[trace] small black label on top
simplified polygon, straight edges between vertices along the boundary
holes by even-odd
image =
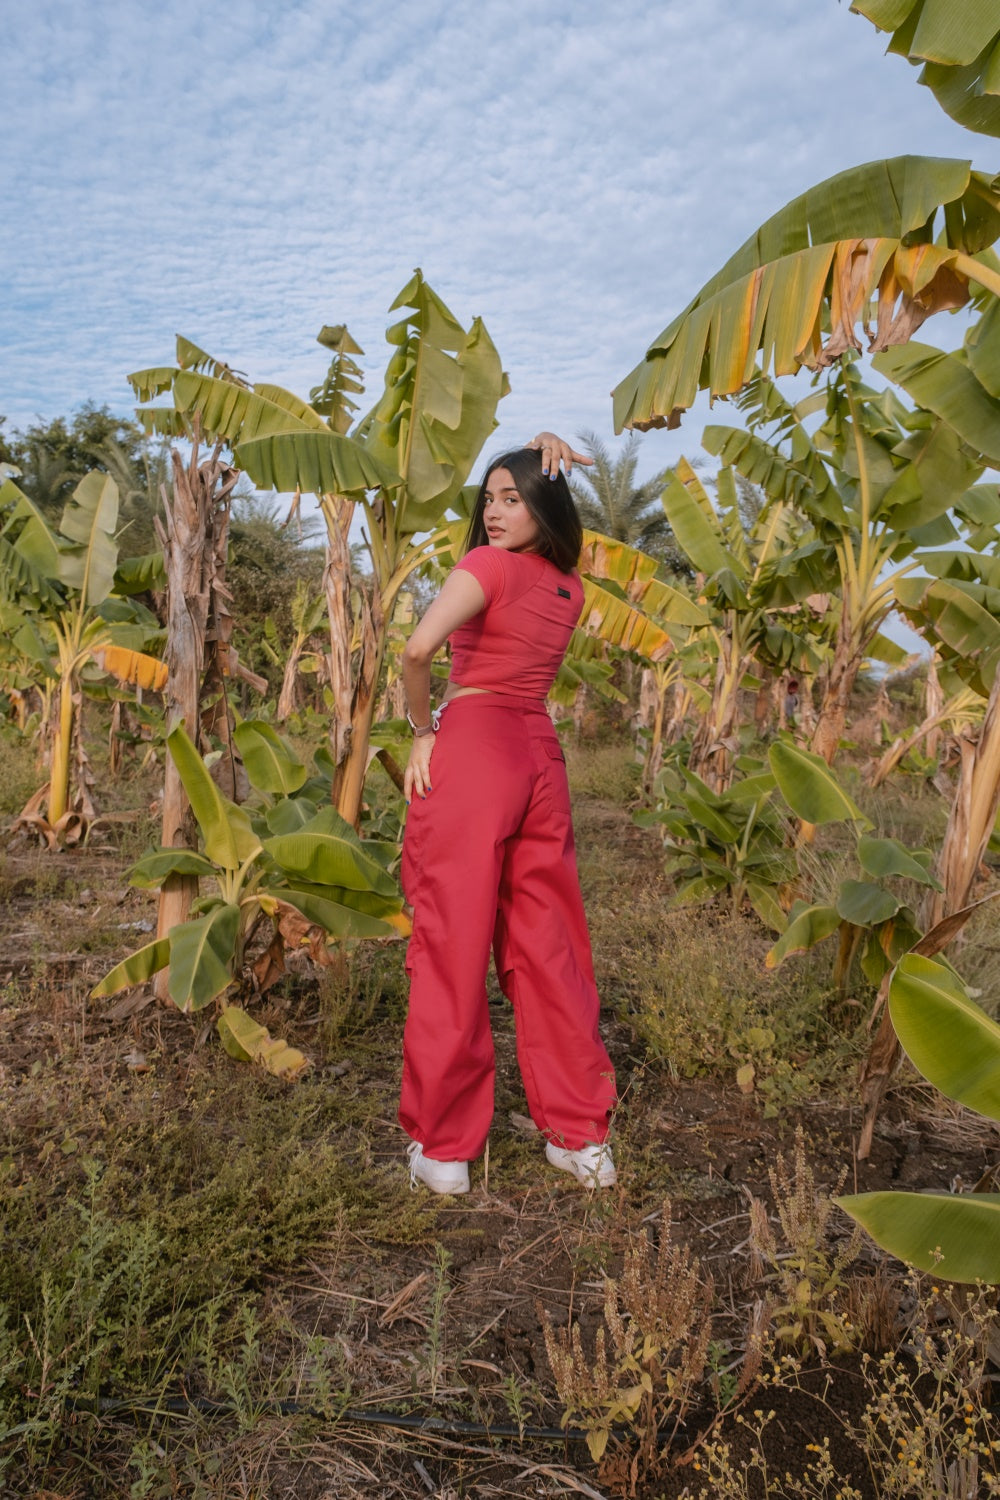
[[[570,591],[560,586],[561,587],[557,587],[557,592],[560,597],[568,600],[572,597]]]

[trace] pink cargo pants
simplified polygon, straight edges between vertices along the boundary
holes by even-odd
[[[614,1071],[598,1030],[599,1004],[577,871],[564,757],[543,702],[486,692],[452,700],[443,714],[431,765],[432,790],[410,806],[403,849],[402,882],[415,916],[407,957],[410,990],[399,1113],[401,1126],[436,1160],[472,1160],[484,1149],[494,1110],[494,1054],[485,986],[491,943],[501,986],[514,1008],[519,1063],[531,1117],[545,1137],[570,1150],[605,1139],[616,1096]]]

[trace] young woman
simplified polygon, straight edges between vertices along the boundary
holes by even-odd
[[[493,1112],[494,1056],[485,985],[491,945],[501,986],[514,1007],[518,1058],[532,1118],[545,1138],[547,1161],[591,1187],[614,1184],[615,1170],[606,1133],[615,1098],[614,1072],[598,1031],[599,1005],[577,872],[564,757],[544,704],[582,608],[583,593],[576,567],[582,540],[581,526],[559,460],[568,468],[578,455],[547,433],[532,446],[494,459],[482,482],[467,539],[467,549],[411,636],[403,654],[403,676],[414,739],[404,779],[409,809],[403,849],[403,886],[415,914],[407,958],[410,986],[399,1119],[408,1134],[411,1178],[440,1193],[468,1192],[468,1163],[484,1150]],[[430,663],[447,638],[451,639],[452,673],[440,709],[430,712]]]

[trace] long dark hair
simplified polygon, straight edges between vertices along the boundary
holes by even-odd
[[[543,475],[541,453],[535,449],[521,448],[492,459],[482,479],[464,547],[465,552],[489,542],[483,516],[489,479],[493,472],[500,468],[509,470],[520,497],[539,528],[538,540],[532,550],[551,561],[564,573],[570,572],[577,564],[582,546],[582,526],[565,476],[560,472],[553,478]]]

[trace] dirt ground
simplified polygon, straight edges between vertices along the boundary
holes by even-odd
[[[869,1162],[855,1159],[859,1112],[848,1089],[765,1118],[759,1097],[742,1095],[730,1074],[683,1079],[649,1062],[624,1005],[609,1007],[603,1027],[623,1099],[615,1130],[620,1186],[595,1196],[547,1168],[520,1089],[510,1012],[493,1003],[498,1070],[497,1111],[488,1160],[475,1164],[468,1199],[435,1199],[406,1187],[402,1135],[394,1119],[403,1014],[395,955],[395,982],[369,998],[363,1025],[332,1027],[314,976],[295,976],[256,1013],[314,1059],[296,1104],[303,1140],[335,1153],[340,1175],[329,1193],[327,1230],[306,1230],[290,1258],[259,1253],[234,1288],[258,1310],[273,1370],[295,1349],[300,1376],[244,1393],[242,1404],[201,1372],[172,1371],[153,1417],[137,1391],[107,1389],[101,1418],[86,1414],[86,1443],[70,1418],[46,1473],[9,1492],[56,1496],[156,1494],[280,1497],[566,1495],[698,1496],[699,1440],[707,1434],[731,1443],[737,1470],[747,1461],[749,1438],[736,1413],[773,1408],[765,1449],[776,1472],[801,1473],[809,1448],[825,1438],[862,1496],[877,1496],[863,1458],[843,1430],[865,1405],[859,1351],[807,1364],[799,1386],[726,1401],[763,1298],[748,1252],[750,1197],[774,1207],[768,1169],[791,1152],[800,1126],[816,1182],[828,1191],[900,1187],[939,1189],[976,1182],[997,1159],[997,1133],[904,1076],[887,1100]],[[116,850],[50,854],[12,848],[4,860],[0,917],[0,1098],[4,1103],[9,1193],[47,1173],[54,1193],[74,1181],[75,1160],[107,1157],[120,1170],[127,1143],[181,1118],[246,1150],[261,1148],[244,1128],[247,1091],[282,1102],[288,1087],[252,1075],[224,1056],[208,1026],[138,997],[90,1003],[86,989],[149,930],[153,898],[125,888]],[[673,1243],[689,1246],[714,1284],[712,1343],[715,1370],[683,1417],[662,1432],[659,1472],[634,1472],[635,1437],[624,1422],[598,1467],[582,1441],[518,1434],[558,1428],[562,1415],[542,1329],[578,1321],[587,1351],[602,1319],[606,1275],[619,1275],[627,1246],[661,1241],[666,1211]],[[600,797],[577,798],[577,820],[588,903],[610,880],[624,902],[662,881],[656,842]],[[140,1439],[161,1455],[159,1488],[135,1489],[137,1471],[122,1459]],[[622,953],[609,944],[595,953],[602,989],[613,991]],[[205,1194],[212,1184],[194,1161],[185,1187],[179,1174],[162,1192]],[[309,1379],[302,1349],[322,1349],[332,1389]],[[888,1338],[907,1293],[892,1289],[883,1312]],[[885,1259],[867,1247],[854,1270],[872,1278]],[[849,1239],[850,1223],[838,1212],[833,1222],[833,1248]],[[366,1211],[352,1209],[350,1182],[368,1194]],[[615,872],[604,868],[609,829],[615,831]],[[765,1493],[750,1475],[746,1494]]]

